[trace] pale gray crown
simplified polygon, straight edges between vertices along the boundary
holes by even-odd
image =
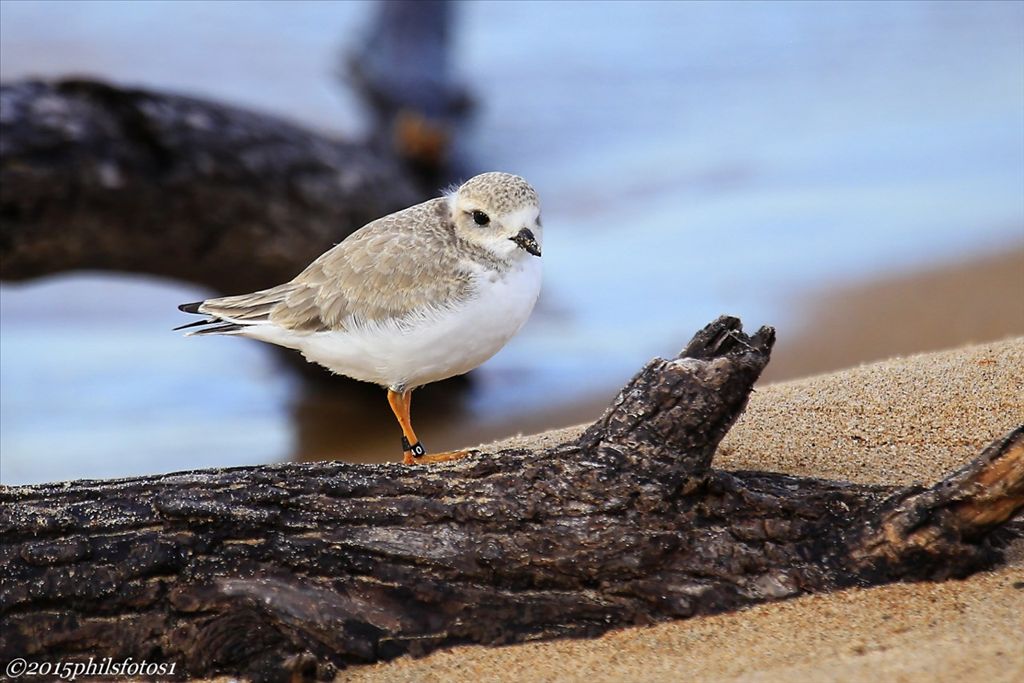
[[[501,172],[488,172],[473,177],[460,186],[457,192],[460,197],[477,202],[500,214],[506,214],[529,205],[539,205],[539,198],[533,187],[524,179],[518,176]]]

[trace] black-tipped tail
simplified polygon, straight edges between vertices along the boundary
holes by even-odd
[[[222,334],[235,332],[243,328],[241,325],[225,321],[218,318],[196,321],[173,328],[174,331],[197,327],[201,328],[187,333],[189,335]]]
[[[235,332],[243,328],[241,325],[227,321],[211,314],[207,314],[211,316],[207,319],[190,322],[174,328],[174,331],[192,328],[198,328],[186,333],[190,335],[222,334]],[[183,312],[195,314],[202,314],[199,309],[206,301],[199,302],[181,304],[178,308]]]
[[[213,324],[219,322],[218,320],[214,319],[208,319],[206,320],[201,320],[188,323],[182,325],[177,327],[173,328],[173,331],[177,331],[193,327]]]
[[[214,321],[203,321],[207,324],[212,324],[213,326],[195,330],[195,331],[188,333],[192,335],[223,334],[235,332],[242,329],[243,326],[233,323],[218,320]]]

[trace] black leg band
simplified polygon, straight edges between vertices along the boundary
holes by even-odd
[[[402,439],[403,452],[411,452],[414,457],[421,457],[426,454],[425,449],[419,441],[414,444],[410,444],[407,438],[403,434]]]

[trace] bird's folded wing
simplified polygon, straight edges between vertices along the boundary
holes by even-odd
[[[271,323],[285,329],[308,332],[345,329],[350,323],[400,321],[429,311],[452,305],[470,295],[472,275],[459,266],[460,259],[453,247],[454,236],[444,223],[443,200],[433,200],[372,222],[321,256],[292,281],[273,288],[249,294],[209,300],[202,305],[201,312],[241,324]]]

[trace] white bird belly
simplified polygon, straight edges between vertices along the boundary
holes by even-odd
[[[420,320],[402,325],[390,322],[363,325],[344,330],[312,333],[290,345],[299,349],[306,358],[340,374],[390,387],[412,388],[464,373],[480,365],[500,350],[527,320],[539,295],[542,279],[540,258],[529,257],[504,274],[480,273],[475,296],[457,307],[426,313]]]

